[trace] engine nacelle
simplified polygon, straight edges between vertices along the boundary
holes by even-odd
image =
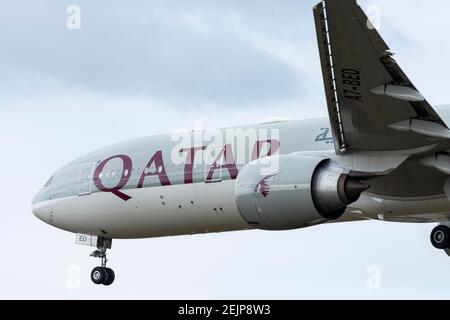
[[[367,185],[354,178],[349,177],[346,170],[330,163],[329,159],[319,156],[312,156],[297,154],[270,157],[271,164],[277,164],[278,170],[268,171],[265,160],[263,164],[258,160],[250,163],[241,170],[236,182],[235,192],[236,202],[241,215],[245,221],[255,228],[269,230],[286,230],[302,228],[319,224],[338,219],[343,215],[348,205],[358,200],[362,192],[368,189]]]

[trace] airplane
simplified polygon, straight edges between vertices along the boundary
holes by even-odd
[[[298,120],[274,119],[255,125],[229,129],[181,131],[159,136],[140,138],[116,144],[90,153],[57,170],[32,200],[32,213],[49,225],[76,234],[76,244],[94,247],[93,257],[100,258],[102,264],[91,271],[91,280],[98,285],[111,285],[115,278],[114,270],[107,267],[107,250],[111,249],[113,239],[136,239],[249,230],[281,231],[306,228],[328,223],[377,220],[391,222],[439,224],[431,233],[431,245],[450,254],[450,106],[433,108],[408,78],[394,59],[392,52],[355,0],[324,0],[313,8],[329,118]]]

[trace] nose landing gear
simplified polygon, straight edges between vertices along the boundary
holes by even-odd
[[[109,286],[114,282],[115,278],[115,274],[113,270],[107,267],[107,249],[111,249],[112,240],[108,239],[98,238],[97,247],[98,250],[96,250],[89,256],[101,259],[101,266],[94,268],[91,273],[91,279],[94,284],[101,285]]]

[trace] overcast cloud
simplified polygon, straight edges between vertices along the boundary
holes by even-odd
[[[99,262],[89,257],[90,248],[75,246],[73,235],[56,230],[42,223],[31,214],[30,203],[34,194],[57,168],[85,153],[114,142],[193,126],[194,121],[201,120],[207,128],[253,123],[269,116],[301,118],[327,115],[312,13],[315,1],[273,0],[120,1],[2,0],[0,4],[0,135],[2,179],[0,190],[2,201],[0,284],[0,298],[270,298],[448,298],[450,258],[429,245],[430,225],[403,225],[380,223],[333,225],[282,233],[256,232],[114,242],[110,264],[116,271],[117,281],[112,288],[95,287],[89,280],[90,269]],[[418,0],[366,0],[359,3],[379,21],[380,30],[406,72],[432,104],[448,104],[450,100],[447,88],[450,45],[447,40],[449,29],[446,15],[450,12],[450,2],[443,0],[422,1]],[[67,30],[68,5],[81,7],[81,30]],[[381,271],[381,286],[378,291],[368,286],[374,271]]]

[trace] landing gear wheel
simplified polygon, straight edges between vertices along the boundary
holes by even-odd
[[[114,282],[115,278],[115,274],[113,270],[109,268],[105,268],[105,273],[106,271],[107,276],[103,283],[103,285],[108,286],[112,284]]]
[[[107,239],[99,237],[97,240],[97,250],[91,253],[91,257],[97,258],[101,258],[101,265],[93,269],[91,273],[91,279],[94,283],[98,285],[102,284],[106,286],[110,286],[115,280],[115,275],[113,270],[107,267],[107,261],[108,263],[107,254],[107,249],[111,249],[112,243],[112,239]]]
[[[446,226],[440,226],[437,227],[432,231],[431,236],[431,241],[433,246],[438,249],[448,249],[450,244],[450,228]]]
[[[93,283],[99,285],[104,283],[108,278],[108,274],[105,268],[99,267],[97,267],[93,269],[91,273],[91,279]]]

